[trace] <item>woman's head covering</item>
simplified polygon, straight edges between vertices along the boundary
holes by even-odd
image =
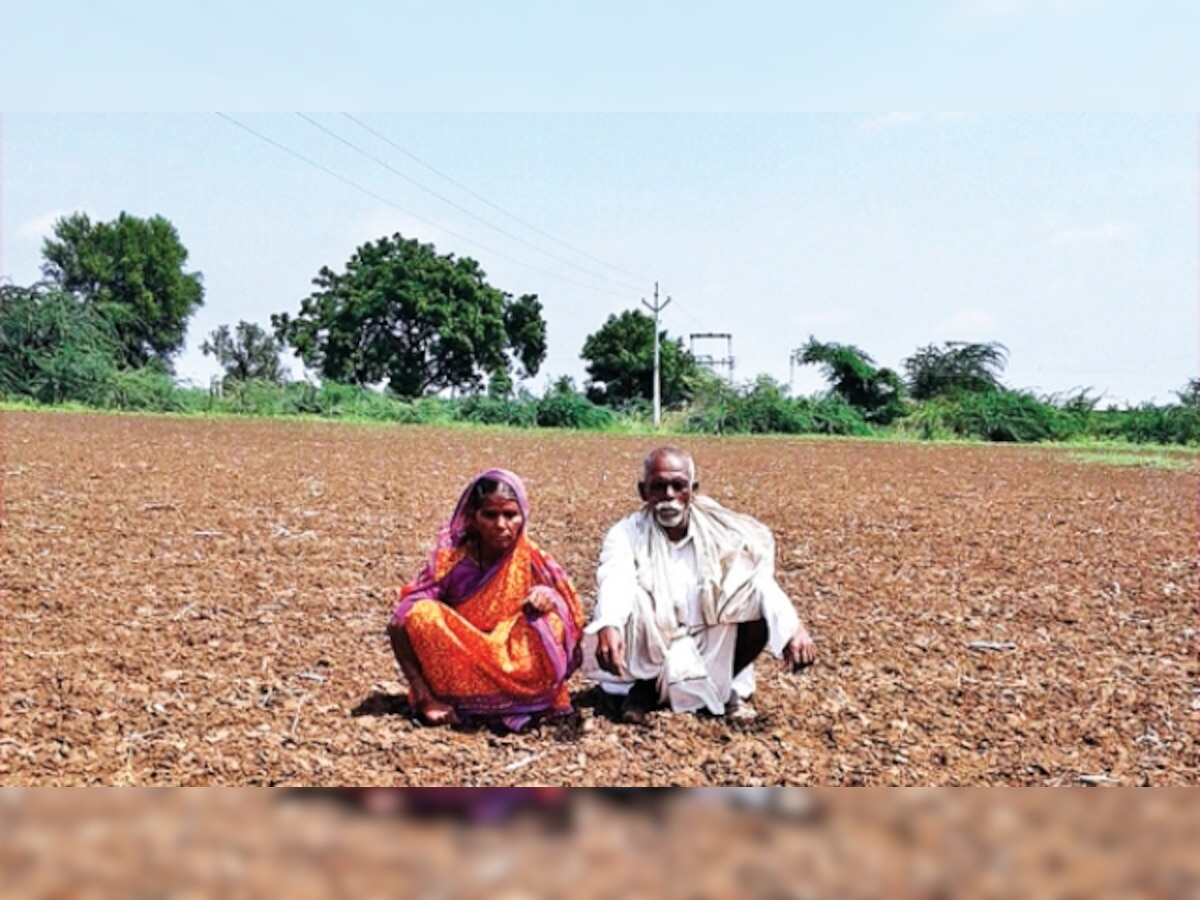
[[[521,478],[511,471],[499,468],[486,470],[472,479],[461,494],[453,514],[449,520],[439,531],[437,541],[437,549],[448,549],[460,546],[470,532],[472,526],[471,519],[474,492],[477,484],[482,480],[487,479],[506,485],[512,492],[520,509],[523,521],[521,528],[523,533],[529,516],[528,496]]]
[[[421,599],[434,598],[453,604],[445,597],[447,580],[457,578],[450,590],[451,594],[462,597],[479,589],[507,562],[517,547],[523,542],[529,511],[527,493],[522,480],[513,472],[502,469],[491,469],[477,475],[466,485],[449,520],[439,529],[427,565],[416,579],[402,589],[402,604],[397,608],[396,616],[402,617],[413,602]],[[522,515],[521,529],[509,549],[482,574],[476,569],[470,570],[469,585],[462,583],[463,570],[457,566],[458,552],[472,531],[471,513],[475,488],[482,479],[489,479],[507,486],[515,498]]]

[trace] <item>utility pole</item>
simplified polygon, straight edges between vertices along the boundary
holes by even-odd
[[[659,287],[656,281],[653,306],[643,298],[642,303],[654,313],[654,346],[653,369],[653,424],[656,429],[660,426],[661,414],[660,358],[659,339],[659,314],[669,303],[671,298],[667,297],[660,305],[659,300]]]

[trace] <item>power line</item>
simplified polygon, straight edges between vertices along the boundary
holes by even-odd
[[[279,149],[368,196],[451,236],[481,249],[495,256],[539,273],[590,291],[625,297],[626,293],[582,283],[553,272],[540,268],[488,247],[471,238],[447,229],[443,226],[403,207],[391,200],[339,173],[309,158],[290,147],[263,134],[225,113],[217,112],[218,116],[259,139]]]
[[[449,235],[523,267],[589,291],[620,297],[628,297],[627,293],[593,285],[585,284],[557,273],[533,265],[491,248],[469,237],[447,229],[442,225],[403,207],[386,197],[319,163],[290,147],[259,132],[229,115],[217,112],[220,117],[250,134],[376,200],[444,232]],[[366,156],[384,167],[475,218],[474,214],[415,181],[403,173],[398,172],[385,162],[379,160],[302,114],[296,113],[299,117]],[[692,321],[702,325],[701,321],[686,305],[677,303],[676,308]],[[495,226],[482,220],[491,227]]]
[[[596,273],[569,260],[541,248],[529,241],[491,222],[458,203],[395,168],[383,160],[303,113],[297,112],[296,115],[310,125],[423,191],[486,226],[523,245],[556,261],[571,267],[591,277],[600,279],[630,290],[637,290],[637,288],[614,280],[605,275]]]
[[[677,310],[682,312],[693,322],[702,327],[707,327],[704,321],[702,320],[685,305],[677,304]]]
[[[473,190],[469,187],[431,165],[378,131],[372,128],[351,114],[343,112],[344,117],[426,169],[457,187],[469,195],[521,225],[557,244],[594,262],[636,279],[649,281],[649,279],[603,260],[573,246],[517,216]]]

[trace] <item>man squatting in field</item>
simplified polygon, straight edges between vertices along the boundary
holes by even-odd
[[[747,702],[755,690],[754,660],[766,646],[793,671],[814,662],[814,643],[774,576],[775,541],[769,529],[755,518],[728,510],[709,497],[699,494],[693,458],[675,447],[654,449],[645,459],[638,489],[644,507],[613,525],[604,539],[597,576],[597,595],[592,621],[586,628],[585,671],[606,693],[623,696],[621,719],[634,724],[647,724],[649,711],[667,705],[674,711],[709,710],[712,714],[751,719],[756,714]]]

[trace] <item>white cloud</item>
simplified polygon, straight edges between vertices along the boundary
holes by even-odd
[[[1099,225],[1087,227],[1061,227],[1050,234],[1050,243],[1057,245],[1073,245],[1107,243],[1122,240],[1131,236],[1134,232],[1133,226],[1129,224],[1110,221]]]
[[[25,240],[39,240],[52,235],[54,225],[59,219],[72,213],[68,211],[55,210],[28,220],[17,227],[15,234],[18,239]]]

